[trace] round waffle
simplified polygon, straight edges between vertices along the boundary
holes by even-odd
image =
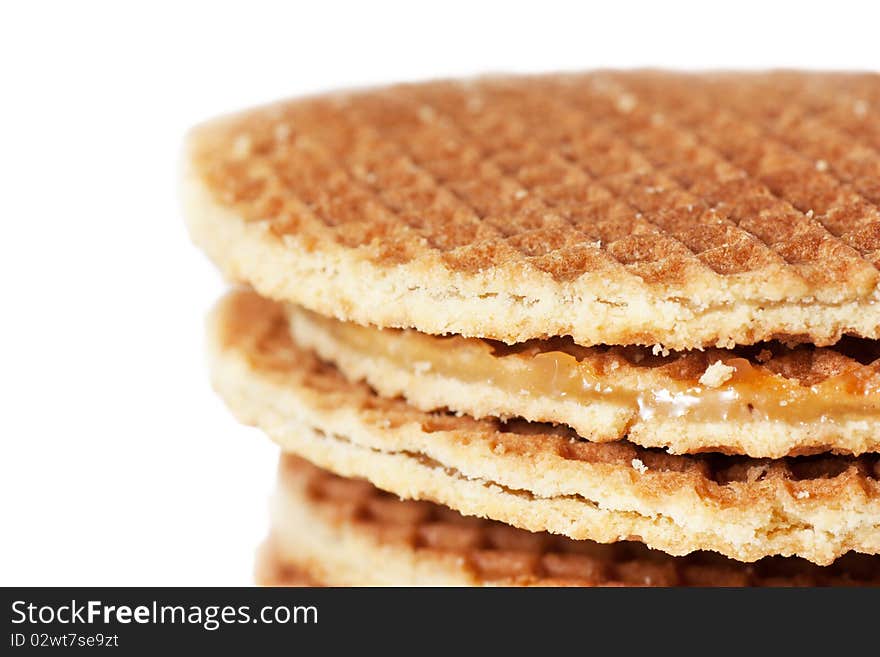
[[[742,564],[711,553],[695,553],[686,557],[673,557],[636,543],[599,544],[591,541],[577,541],[545,533],[532,533],[496,522],[464,516],[433,503],[401,500],[361,480],[343,479],[295,457],[283,456],[279,471],[279,482],[272,509],[272,535],[258,558],[258,581],[262,584],[360,586],[378,585],[545,586],[831,586],[880,585],[880,557],[851,554],[824,568],[796,558],[768,558],[754,564]]]
[[[849,339],[830,349],[769,343],[733,350],[706,349],[657,356],[648,347],[581,347],[566,339],[532,341],[511,347],[475,338],[430,336],[413,330],[381,329],[326,318],[298,307],[289,307],[288,318],[295,341],[333,363],[350,381],[365,380],[384,397],[402,396],[421,410],[449,409],[476,417],[511,417],[569,425],[582,437],[597,443],[625,439],[642,446],[663,448],[672,453],[718,452],[771,458],[826,452],[857,454],[880,450],[880,341]]]
[[[250,283],[264,295],[346,320],[515,342],[569,334],[577,344],[657,344],[673,349],[750,344],[776,338],[829,345],[845,334],[880,338],[880,186],[880,115],[871,110],[880,95],[880,75],[791,74],[689,75],[599,72],[590,74],[429,83],[323,96],[277,104],[206,124],[192,133],[188,148],[185,199],[192,236],[232,279]]]
[[[521,421],[478,420],[446,412],[425,413],[401,400],[381,397],[365,384],[348,381],[339,371],[292,341],[284,308],[249,292],[234,292],[221,303],[213,315],[210,334],[214,362],[213,377],[216,388],[242,421],[260,426],[283,447],[341,475],[365,477],[379,487],[407,498],[430,499],[469,515],[488,517],[533,531],[545,531],[604,542],[638,540],[676,556],[697,550],[712,550],[746,562],[770,555],[796,555],[824,565],[850,550],[871,553],[880,551],[880,469],[876,455],[800,457],[772,460],[710,454],[679,456],[621,441],[601,444],[585,441],[568,429]]]

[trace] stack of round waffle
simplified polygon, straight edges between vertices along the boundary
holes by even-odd
[[[870,75],[778,74],[597,73],[410,85],[286,102],[215,121],[193,132],[184,194],[192,235],[231,280],[248,285],[220,301],[209,326],[216,387],[239,418],[264,429],[282,448],[330,472],[285,455],[262,578],[338,584],[823,584],[870,583],[880,580],[880,556],[880,542],[880,169],[880,78]]]

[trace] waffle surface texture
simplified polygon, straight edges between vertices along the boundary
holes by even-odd
[[[697,553],[684,557],[672,557],[635,543],[598,544],[590,541],[576,541],[545,533],[532,533],[495,522],[465,516],[433,503],[401,500],[361,480],[343,479],[293,456],[283,456],[279,472],[279,481],[272,512],[273,534],[258,558],[258,582],[273,585],[440,585],[483,586],[877,586],[880,582],[880,557],[849,554],[827,567],[819,567],[801,559],[772,557],[753,564],[743,564],[709,553]]]
[[[515,342],[569,334],[577,344],[659,344],[672,349],[743,345],[776,338],[829,345],[845,334],[880,338],[880,207],[880,79],[877,75],[788,73],[688,75],[655,72],[601,73],[438,82],[321,96],[276,104],[209,123],[192,132],[188,148],[185,196],[191,234],[231,279],[251,283],[261,294],[346,320]]]
[[[400,497],[433,500],[469,515],[488,517],[533,531],[545,531],[604,543],[635,539],[674,555],[709,549],[746,562],[775,554],[796,555],[824,565],[850,550],[876,554],[880,549],[880,465],[877,455],[800,457],[773,460],[715,455],[676,456],[623,441],[604,443],[587,442],[568,429],[521,421],[478,420],[449,413],[421,411],[402,400],[380,397],[365,384],[349,382],[339,371],[292,341],[284,307],[246,291],[232,292],[214,311],[209,330],[215,387],[241,421],[261,427],[285,449],[343,476],[363,477]]]

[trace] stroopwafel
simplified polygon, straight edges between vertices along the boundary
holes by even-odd
[[[241,421],[259,426],[283,447],[341,475],[363,477],[403,497],[437,501],[467,514],[488,517],[534,531],[547,530],[574,538],[601,541],[638,540],[677,556],[696,550],[713,550],[745,562],[776,554],[797,555],[824,565],[848,551],[880,552],[880,466],[876,455],[799,457],[773,460],[717,455],[673,455],[623,442],[593,443],[564,428],[521,421],[478,420],[446,412],[423,412],[401,400],[381,397],[365,384],[349,382],[339,371],[292,341],[283,307],[249,292],[234,292],[216,308],[210,328],[214,385]]]
[[[231,278],[248,282],[265,295],[346,320],[517,342],[569,334],[577,344],[657,344],[674,349],[748,344],[778,338],[829,346],[845,334],[880,338],[880,215],[877,171],[880,166],[880,123],[869,109],[880,94],[880,76],[823,74],[683,74],[599,72],[584,74],[426,83],[316,97],[272,105],[207,124],[194,131],[189,143],[185,196],[192,235]]]
[[[683,557],[673,557],[632,542],[606,545],[517,529],[496,522],[468,517],[432,503],[400,500],[360,480],[342,479],[293,456],[284,456],[280,465],[278,487],[273,501],[272,534],[258,557],[258,579],[262,584],[358,586],[374,585],[553,586],[880,586],[880,557],[849,554],[829,566],[820,567],[798,558],[769,557],[753,564],[742,564],[711,553],[696,553]]]

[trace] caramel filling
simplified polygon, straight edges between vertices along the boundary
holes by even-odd
[[[601,402],[632,408],[642,420],[684,418],[698,422],[772,420],[792,424],[820,423],[876,418],[880,407],[880,361],[868,366],[856,364],[848,370],[808,386],[730,351],[710,364],[722,363],[721,377],[676,377],[656,366],[671,361],[649,357],[653,364],[641,364],[623,355],[623,348],[587,348],[569,345],[559,349],[558,340],[538,341],[510,348],[474,338],[429,336],[413,330],[379,329],[329,319],[308,313],[308,321],[319,325],[340,344],[365,359],[383,359],[392,366],[424,375],[428,373],[467,383],[482,383],[521,397],[537,396],[582,404]]]

